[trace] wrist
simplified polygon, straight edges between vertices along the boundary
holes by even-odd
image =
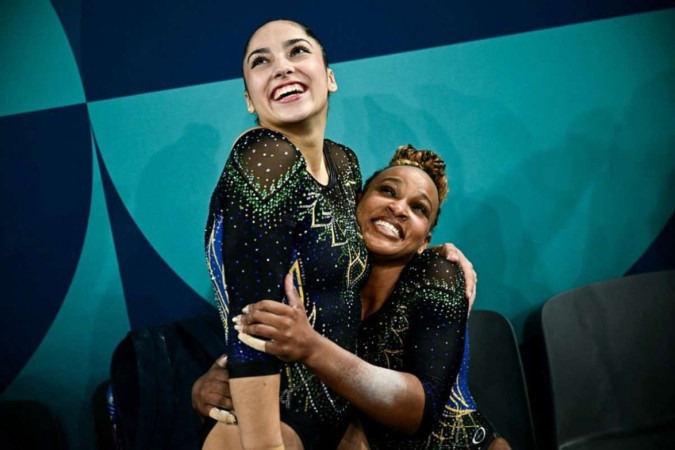
[[[299,362],[311,369],[316,366],[318,360],[321,353],[321,348],[323,343],[324,337],[314,330],[313,329],[311,334],[310,334],[306,344],[307,351],[306,351],[304,356]]]

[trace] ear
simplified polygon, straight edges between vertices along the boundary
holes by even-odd
[[[431,234],[429,233],[425,238],[423,245],[417,250],[417,253],[421,255],[427,248],[429,244],[431,241]]]
[[[246,101],[247,105],[247,109],[250,114],[254,114],[255,112],[255,108],[253,104],[250,99],[249,95],[247,91],[244,92],[244,97]]]
[[[328,86],[328,91],[332,93],[336,92],[338,90],[338,86],[335,77],[335,75],[332,69],[328,68],[327,70]]]

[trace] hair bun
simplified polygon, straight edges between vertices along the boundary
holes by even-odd
[[[417,149],[410,144],[399,146],[390,162],[390,166],[412,166],[417,167],[426,172],[430,177],[434,183],[438,191],[440,203],[442,203],[447,195],[449,190],[445,169],[447,168],[444,161],[438,154],[431,150]]]

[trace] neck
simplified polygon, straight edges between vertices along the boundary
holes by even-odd
[[[360,292],[362,307],[362,320],[379,310],[385,303],[391,294],[402,272],[405,267],[405,263],[389,264],[385,264],[374,262],[371,272],[367,281]]]

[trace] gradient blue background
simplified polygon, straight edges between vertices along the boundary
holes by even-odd
[[[474,2],[469,5],[442,1],[394,2],[342,2],[331,6],[301,1],[289,6],[266,1],[236,6],[213,0],[193,3],[177,1],[4,0],[0,5],[0,207],[2,211],[2,281],[0,399],[35,398],[48,404],[63,423],[70,448],[92,448],[94,434],[89,400],[95,387],[107,377],[111,352],[128,330],[212,310],[212,295],[202,250],[203,230],[209,197],[234,138],[254,121],[246,112],[240,70],[244,42],[253,28],[269,18],[290,17],[310,25],[325,43],[340,89],[331,99],[327,137],[352,147],[360,157],[364,176],[383,165],[398,145],[406,143],[439,151],[448,163],[451,189],[433,243],[454,242],[469,256],[481,275],[476,308],[498,310],[511,319],[520,338],[526,320],[551,296],[583,284],[628,274],[675,267],[675,6],[671,1]]]

